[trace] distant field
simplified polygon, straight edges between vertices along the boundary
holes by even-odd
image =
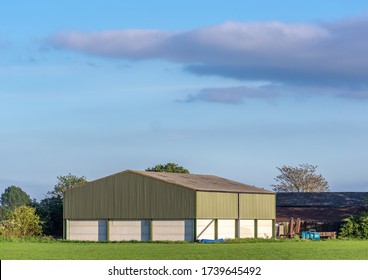
[[[239,260],[243,259],[254,260],[368,260],[368,241],[348,240],[306,241],[282,240],[251,240],[213,244],[187,243],[117,243],[69,242],[51,241],[47,242],[27,241],[13,242],[0,240],[0,259],[5,260],[71,260],[75,259],[86,260],[193,260],[227,260],[235,259]]]

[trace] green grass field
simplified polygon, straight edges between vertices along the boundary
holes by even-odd
[[[214,244],[186,243],[118,243],[70,242],[50,241],[46,242],[34,241],[14,241],[0,240],[0,259],[5,260],[72,260],[76,259],[83,260],[192,260],[239,260],[243,259],[252,260],[368,260],[368,241],[352,240],[303,241],[287,240],[249,240],[237,242],[229,242]]]

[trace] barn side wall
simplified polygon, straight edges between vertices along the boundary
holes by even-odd
[[[269,219],[276,220],[276,198],[275,194],[240,194],[240,219],[254,219],[269,220]]]
[[[276,201],[275,194],[238,193],[210,192],[203,192],[197,191],[196,234],[196,239],[207,238],[232,238],[236,237],[245,238],[251,237],[268,238],[275,236],[275,231],[274,227],[276,216]]]
[[[195,219],[195,202],[196,198],[195,191],[155,179],[137,174],[127,172],[123,172],[88,183],[82,187],[78,187],[66,192],[64,196],[64,219],[72,220],[104,219]]]

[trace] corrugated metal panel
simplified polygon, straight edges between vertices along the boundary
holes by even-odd
[[[211,175],[188,174],[176,173],[157,172],[135,171],[128,171],[130,172],[143,175],[144,176],[152,177],[152,178],[181,186],[195,190],[200,191],[230,192],[237,193],[273,193],[273,192],[238,182],[215,176]]]
[[[64,193],[64,219],[191,219],[195,218],[195,191],[188,189],[152,178],[129,172],[123,172],[94,181],[80,187],[74,188]]]
[[[274,194],[240,194],[240,219],[276,219],[276,199]]]
[[[221,218],[228,219],[236,219],[238,216],[238,206],[237,208],[238,194],[236,193],[231,193],[209,192],[197,192],[197,211],[196,216],[200,219],[210,219],[208,218],[215,219]]]

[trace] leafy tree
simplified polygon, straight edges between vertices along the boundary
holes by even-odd
[[[15,186],[12,185],[5,189],[4,193],[1,194],[1,203],[2,205],[10,210],[14,210],[17,207],[24,205],[29,205],[32,201],[29,195],[25,192],[19,187]]]
[[[80,186],[88,182],[84,176],[79,177],[75,175],[69,174],[65,176],[57,176],[57,183],[54,187],[53,191],[48,192],[47,196],[36,206],[37,212],[43,222],[43,230],[46,235],[51,235],[57,237],[61,237],[63,232],[63,195],[64,191]]]
[[[54,191],[47,193],[51,196],[59,196],[63,199],[63,193],[67,190],[76,187],[80,186],[88,182],[84,176],[79,177],[75,175],[69,174],[65,176],[59,176],[57,177],[58,181],[56,185],[54,187]]]
[[[368,199],[365,199],[365,210],[364,210],[360,213],[356,215],[351,215],[350,217],[343,219],[343,223],[340,228],[339,235],[341,237],[349,238],[353,238],[368,239],[368,211],[367,213],[368,207]]]
[[[164,165],[161,164],[157,165],[156,166],[151,168],[148,168],[144,171],[154,172],[158,172],[177,173],[182,173],[189,174],[189,171],[183,167],[178,165],[174,163],[168,163]]]
[[[63,199],[59,196],[48,196],[40,201],[36,207],[36,211],[43,223],[43,233],[46,235],[50,235],[56,237],[61,237],[63,233]]]
[[[275,180],[278,183],[271,185],[274,191],[279,192],[322,192],[329,191],[329,187],[328,183],[322,175],[315,174],[317,166],[306,164],[302,164],[297,167],[285,166],[280,167],[282,168],[276,167],[282,173],[276,177]]]
[[[35,213],[35,208],[28,206],[23,205],[19,207],[15,208],[15,210],[11,212],[8,219],[1,222],[0,227],[0,233],[5,236],[10,237],[23,237],[38,236],[42,235],[42,223],[39,216]]]
[[[340,228],[339,236],[342,237],[349,238],[353,238],[368,239],[368,213],[366,212],[365,212],[358,215],[352,216],[343,220],[343,224]]]
[[[0,206],[0,221],[7,219],[7,218],[11,211],[8,207],[2,206]]]

